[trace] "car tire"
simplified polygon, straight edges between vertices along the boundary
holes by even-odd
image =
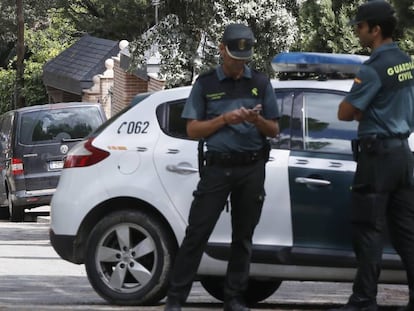
[[[8,220],[10,219],[10,215],[8,206],[4,206],[6,207],[0,207],[0,219],[4,220]]]
[[[20,222],[24,221],[25,212],[25,208],[22,206],[15,206],[9,194],[8,198],[8,202],[9,216],[10,221],[15,222]]]
[[[247,290],[245,294],[244,298],[247,304],[251,305],[264,300],[271,296],[281,285],[281,281],[275,280],[269,281],[265,281],[250,279]],[[224,301],[224,277],[212,276],[206,276],[208,277],[203,277],[200,281],[205,290],[211,295],[215,298],[219,300]]]
[[[165,230],[165,226],[155,217],[149,214],[139,211],[124,210],[109,214],[99,221],[90,234],[87,244],[85,263],[87,275],[91,284],[98,294],[110,303],[120,305],[146,305],[155,303],[165,297],[168,283],[168,275],[172,267],[172,262],[177,247],[170,234]]]

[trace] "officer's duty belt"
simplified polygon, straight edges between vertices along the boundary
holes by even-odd
[[[214,165],[226,167],[241,166],[253,164],[259,160],[265,159],[265,150],[256,150],[258,151],[238,152],[233,152],[225,153],[221,152],[207,151],[205,154],[205,162],[206,166],[210,166]]]
[[[384,149],[391,149],[400,147],[404,146],[408,146],[408,142],[407,138],[397,137],[376,137],[374,134],[373,136],[361,137],[358,141],[359,145],[359,149],[361,152],[384,151]]]

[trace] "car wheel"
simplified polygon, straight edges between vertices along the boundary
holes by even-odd
[[[247,304],[254,304],[263,300],[271,296],[281,285],[281,281],[275,280],[269,281],[265,281],[250,279],[247,290],[244,298]],[[224,277],[208,276],[210,277],[203,277],[200,281],[205,290],[211,295],[215,298],[222,301],[224,300]]]
[[[20,206],[15,206],[9,194],[8,199],[8,204],[10,221],[15,222],[20,222],[24,221],[25,211],[24,207]]]
[[[168,283],[167,277],[171,269],[173,256],[176,250],[176,244],[164,228],[165,226],[153,216],[139,211],[120,211],[108,215],[100,221],[91,232],[87,245],[85,264],[88,277],[91,284],[98,294],[110,303],[121,305],[146,305],[155,303],[165,297]]]
[[[8,220],[10,219],[10,215],[8,206],[4,207],[0,207],[0,219]]]

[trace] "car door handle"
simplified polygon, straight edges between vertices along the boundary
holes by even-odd
[[[304,184],[314,186],[328,186],[332,183],[331,182],[327,180],[310,178],[302,177],[297,177],[296,179],[295,177],[295,182],[300,184]]]
[[[171,172],[174,172],[180,174],[186,175],[190,174],[197,173],[199,172],[197,168],[192,167],[190,163],[186,162],[183,162],[176,165],[170,164],[172,165],[167,165],[166,169]]]

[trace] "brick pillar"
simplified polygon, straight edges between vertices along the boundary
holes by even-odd
[[[150,76],[148,83],[148,91],[156,91],[164,89],[165,85],[165,81],[164,80],[160,80],[154,77]]]
[[[148,82],[134,75],[128,73],[123,70],[120,66],[120,60],[118,57],[114,57],[114,80],[112,104],[112,115],[118,112],[130,104],[132,98],[138,93],[147,92],[148,90]]]

